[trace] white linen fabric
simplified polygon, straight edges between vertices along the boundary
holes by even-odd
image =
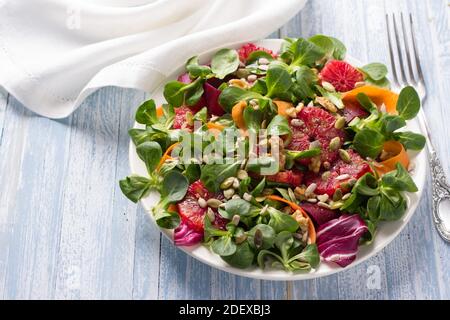
[[[167,75],[191,56],[240,41],[249,41],[265,37],[287,22],[304,6],[306,0],[80,0],[0,0],[0,84],[28,108],[41,115],[53,118],[61,118],[70,115],[90,93],[103,86],[116,86],[140,89],[150,92],[162,83]]]

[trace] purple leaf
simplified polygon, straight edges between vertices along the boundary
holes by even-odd
[[[316,204],[309,203],[305,202],[307,203],[302,203],[301,206],[308,214],[311,218],[315,224],[315,225],[320,227],[323,224],[333,219],[335,219],[339,216],[339,212],[336,210],[332,210],[325,208],[320,207]]]
[[[204,90],[204,96],[208,110],[211,114],[219,116],[223,115],[225,113],[223,109],[220,105],[218,101],[221,91],[212,85],[211,85],[208,81],[203,84]]]
[[[193,229],[188,226],[190,225],[187,224],[182,220],[180,224],[174,231],[174,241],[175,245],[180,246],[191,246],[200,243],[203,239],[203,232],[200,232]]]
[[[334,219],[320,226],[317,233],[317,241],[318,249],[323,259],[328,262],[334,262],[343,267],[348,265],[355,260],[360,238],[369,230],[358,214],[352,215],[343,215],[337,219]]]

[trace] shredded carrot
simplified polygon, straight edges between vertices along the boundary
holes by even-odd
[[[225,129],[226,128],[222,125],[216,123],[210,122],[209,122],[206,124],[208,129],[213,129],[221,131]]]
[[[248,104],[244,100],[237,103],[237,104],[233,106],[232,111],[232,118],[238,128],[245,129],[246,129],[246,126],[243,115],[244,110]]]
[[[392,171],[396,169],[396,164],[399,163],[403,165],[407,169],[409,165],[409,158],[407,153],[402,144],[397,141],[391,140],[384,143],[383,148],[384,151],[392,155],[393,156],[388,159],[378,163],[374,163],[374,166],[377,172],[380,176],[388,172]]]
[[[156,171],[159,171],[161,167],[164,163],[166,161],[173,158],[170,155],[170,154],[174,148],[178,145],[179,145],[179,142],[176,142],[167,148],[167,149],[163,155],[157,167],[156,166]]]
[[[293,108],[293,104],[292,103],[279,100],[274,100],[275,105],[277,106],[278,114],[287,118],[288,116],[286,112],[287,109]]]
[[[297,204],[293,202],[287,200],[279,196],[273,195],[268,195],[270,196],[265,197],[271,200],[283,202],[289,205],[292,209],[301,211],[302,216],[308,219],[308,232],[310,243],[312,244],[316,242],[316,233],[314,225],[311,219],[303,209]]]
[[[156,110],[156,114],[158,118],[162,116],[164,114],[163,110],[162,105],[161,105],[157,107]]]
[[[384,104],[388,113],[393,114],[397,114],[396,107],[398,99],[398,94],[395,93],[387,89],[382,88],[374,86],[366,85],[354,89],[349,91],[342,94],[342,99],[345,105],[345,101],[357,102],[357,94],[362,93],[366,94],[379,108],[383,104]]]

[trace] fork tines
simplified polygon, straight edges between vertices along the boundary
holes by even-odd
[[[414,28],[411,14],[409,14],[409,23],[405,23],[405,19],[403,13],[399,15],[394,13],[390,14],[386,14],[387,33],[392,73],[395,86],[403,86],[408,84],[415,85],[423,84],[423,76],[417,49],[414,32]],[[407,63],[405,68],[405,57]]]

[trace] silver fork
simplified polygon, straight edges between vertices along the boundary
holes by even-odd
[[[392,73],[395,87],[400,88],[407,85],[413,86],[418,93],[422,103],[422,107],[426,97],[426,89],[415,40],[413,22],[411,14],[409,14],[409,34],[407,31],[407,25],[404,18],[403,13],[400,13],[400,22],[397,22],[396,15],[392,14],[390,18],[386,13],[386,23]],[[418,119],[422,130],[426,135],[426,143],[429,154],[429,158],[432,180],[432,204],[433,220],[438,232],[443,239],[450,242],[450,227],[445,225],[440,212],[441,204],[445,201],[450,201],[450,186],[447,181],[441,162],[436,152],[431,140],[429,127],[426,120],[424,112],[421,107],[418,115]],[[405,53],[407,64],[408,72],[405,71],[405,66],[402,52]],[[399,24],[403,35],[403,41],[400,40]],[[391,37],[391,23],[392,26],[394,37]],[[412,44],[412,55],[410,51],[410,44]],[[394,60],[396,55],[398,63]]]

